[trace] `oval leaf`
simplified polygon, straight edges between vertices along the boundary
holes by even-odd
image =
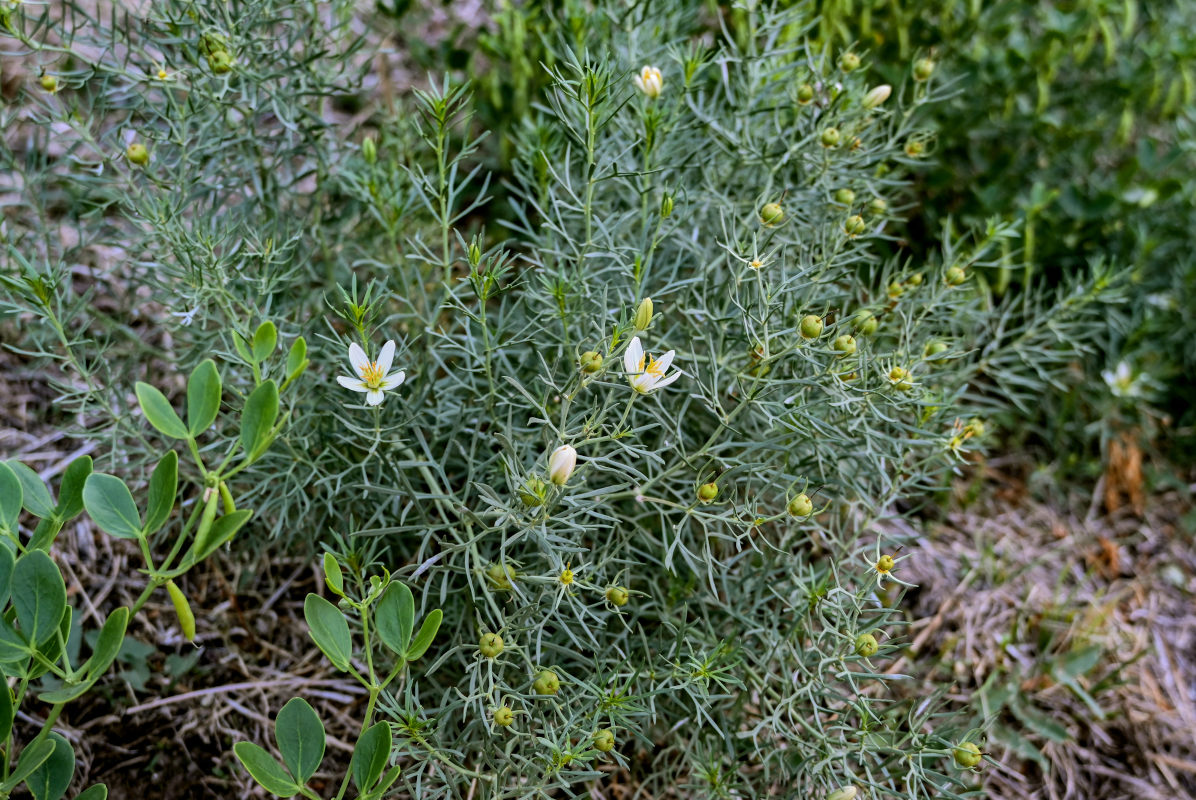
[[[139,512],[128,487],[117,477],[102,473],[92,473],[87,477],[83,491],[83,501],[88,513],[99,527],[107,533],[118,538],[136,539],[142,537],[142,525]]]
[[[221,380],[215,363],[210,359],[205,359],[193,370],[188,381],[187,394],[187,419],[188,431],[192,437],[197,436],[211,426],[219,412],[222,390]]]
[[[325,553],[323,557],[323,565],[326,584],[335,594],[344,597],[343,582],[343,573],[335,557],[330,553]]]
[[[241,420],[241,444],[248,460],[253,462],[268,445],[271,432],[279,410],[278,387],[272,379],[261,384],[254,390],[246,401]]]
[[[230,540],[251,517],[254,512],[250,509],[240,509],[230,514],[223,515],[214,521],[202,549],[195,551],[193,555],[193,564],[201,561],[221,546]]]
[[[388,762],[391,749],[392,738],[389,722],[378,722],[362,733],[355,747],[351,760],[350,768],[354,782],[361,794],[373,788],[380,778]]]
[[[319,648],[340,671],[348,671],[350,664],[352,642],[348,624],[342,612],[334,605],[320,596],[309,593],[304,602],[304,615],[310,629],[310,635]]]
[[[325,730],[320,719],[312,707],[302,698],[296,697],[289,700],[275,719],[275,737],[285,765],[299,784],[306,784],[319,767],[325,753]]]
[[[11,732],[15,711],[12,693],[7,682],[7,676],[0,670],[0,741],[6,740]]]
[[[51,732],[47,740],[53,742],[54,748],[50,755],[25,781],[35,800],[61,800],[73,777],[75,766],[75,757],[73,749],[67,740],[56,732]]]
[[[277,341],[277,329],[272,321],[267,320],[258,327],[253,337],[252,350],[253,357],[256,362],[261,362],[267,359],[275,348]]]
[[[108,794],[108,790],[104,784],[95,784],[76,796],[76,800],[107,800]]]
[[[148,505],[145,525],[143,531],[147,536],[159,530],[169,517],[175,505],[178,481],[178,457],[176,452],[170,450],[157,465],[151,477],[148,493]]]
[[[23,492],[23,504],[26,510],[35,516],[42,519],[52,516],[55,511],[55,505],[48,489],[36,472],[26,465],[18,461],[12,460],[6,462],[21,483]]]
[[[5,608],[10,597],[12,576],[13,571],[15,564],[15,556],[11,548],[0,542],[0,609]],[[0,741],[4,738],[0,736]]]
[[[12,581],[12,600],[22,632],[31,644],[38,647],[55,636],[67,607],[65,585],[59,570],[50,557],[42,551],[30,551],[16,560]]]
[[[138,381],[135,386],[135,391],[142,410],[148,422],[160,432],[169,437],[179,439],[188,439],[188,430],[167,399],[158,389],[146,383]]]
[[[24,749],[20,754],[20,759],[9,778],[0,785],[0,789],[6,793],[10,792],[43,764],[56,750],[55,742],[45,739]]]
[[[385,645],[397,655],[401,655],[408,649],[414,624],[414,600],[410,589],[400,582],[396,581],[389,585],[377,604],[375,614],[375,624],[377,632]]]
[[[406,660],[410,662],[418,659],[425,653],[432,643],[441,624],[443,615],[441,609],[435,609],[426,616],[417,635],[411,643],[410,647],[405,655]]]
[[[23,490],[21,482],[14,471],[5,463],[0,463],[0,529],[14,533],[17,529],[17,523],[23,504]]]
[[[93,462],[90,456],[83,456],[72,461],[65,471],[59,486],[59,497],[56,511],[59,518],[63,521],[68,521],[78,515],[84,508],[82,495],[86,480],[92,471]]]
[[[241,741],[234,746],[234,751],[238,759],[256,782],[269,792],[277,796],[288,798],[293,796],[299,792],[299,788],[286,773],[284,769],[272,756],[259,746],[249,742]]]

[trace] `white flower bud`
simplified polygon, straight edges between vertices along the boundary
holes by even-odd
[[[891,86],[887,84],[882,84],[870,90],[864,98],[862,104],[865,109],[872,109],[877,107],[884,103],[889,97],[891,93]]]
[[[577,454],[575,449],[568,445],[563,445],[553,451],[549,458],[549,478],[552,483],[558,486],[564,486],[575,469],[577,460]]]

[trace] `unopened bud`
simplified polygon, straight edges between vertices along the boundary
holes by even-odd
[[[536,476],[528,479],[525,485],[517,491],[524,505],[530,508],[543,505],[546,499],[547,491],[547,484]]]
[[[468,249],[468,258],[471,266],[476,269],[480,263],[482,255],[482,251],[476,239],[470,242]]]
[[[372,137],[366,137],[362,144],[362,155],[367,164],[372,165],[376,163],[377,153],[375,141]]]
[[[807,105],[814,99],[815,91],[813,87],[809,84],[804,84],[799,87],[797,94],[797,100],[800,105]]]
[[[593,741],[595,749],[603,753],[608,752],[613,749],[615,743],[615,739],[612,731],[608,729],[603,729],[598,731],[594,734]]]
[[[882,84],[869,91],[865,96],[862,102],[863,109],[873,109],[881,105],[888,99],[891,94],[892,89],[890,85],[886,84]]]
[[[838,145],[840,141],[840,133],[838,129],[833,126],[822,131],[820,135],[820,141],[823,147],[828,148],[832,148]]]
[[[826,800],[855,800],[858,794],[858,788],[854,786],[846,786],[836,790],[827,796]]]
[[[651,298],[644,298],[640,303],[636,310],[633,320],[633,325],[637,331],[643,331],[648,328],[653,318],[653,303]]]
[[[841,70],[845,72],[851,72],[859,68],[860,64],[860,60],[859,56],[852,52],[847,52],[840,55],[838,61],[838,65]]]
[[[928,58],[922,58],[914,62],[913,69],[913,76],[915,80],[920,82],[928,80],[935,70],[935,62]]]
[[[662,198],[660,210],[660,216],[663,218],[667,218],[672,214],[674,207],[674,200],[672,194],[667,194]]]
[[[916,140],[911,140],[906,144],[905,151],[908,156],[913,157],[919,157],[925,153],[925,145],[922,141]]]
[[[576,466],[577,460],[577,452],[572,446],[563,445],[552,452],[549,458],[548,472],[550,481],[557,486],[564,486],[568,481]]]

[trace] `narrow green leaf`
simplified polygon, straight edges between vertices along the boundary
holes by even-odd
[[[135,391],[144,415],[149,423],[161,433],[171,438],[184,439],[188,438],[188,430],[167,399],[158,389],[146,383],[138,381],[135,385]]]
[[[42,519],[52,516],[55,510],[55,505],[48,489],[45,484],[35,471],[21,462],[15,460],[11,460],[6,462],[21,483],[23,492],[23,504],[25,509],[35,516]]]
[[[252,743],[243,741],[235,744],[234,751],[238,759],[255,781],[270,793],[280,797],[289,798],[298,793],[300,789],[275,759],[261,747]]]
[[[304,602],[304,614],[310,630],[310,635],[319,648],[338,670],[347,671],[350,665],[352,641],[347,621],[340,609],[320,596],[309,593]]]
[[[143,534],[140,514],[129,489],[120,478],[102,473],[92,473],[87,477],[83,491],[83,501],[88,513],[99,527],[107,533],[118,538],[133,539],[140,538]]]
[[[8,685],[7,676],[4,672],[0,670],[0,741],[5,741],[10,733],[15,716],[15,710],[12,692]]]
[[[117,608],[110,612],[96,639],[92,654],[86,663],[85,667],[89,676],[95,678],[102,676],[117,657],[124,639],[130,617],[130,609],[122,606]]]
[[[223,515],[215,520],[212,525],[208,536],[203,548],[194,552],[192,558],[194,563],[200,562],[221,546],[231,540],[244,524],[252,517],[253,511],[249,509],[240,509],[230,514]]]
[[[75,770],[75,757],[73,749],[67,740],[56,732],[51,732],[46,740],[53,742],[54,748],[48,758],[26,779],[26,783],[35,800],[60,800],[69,786]]]
[[[67,607],[65,584],[58,568],[47,554],[41,551],[31,551],[18,558],[14,566],[12,585],[12,599],[21,631],[31,644],[38,647],[55,636]]]
[[[92,471],[93,463],[90,456],[81,456],[70,463],[66,469],[60,482],[57,515],[64,522],[74,518],[85,508],[82,495],[86,480]]]
[[[333,592],[340,596],[344,596],[343,585],[343,574],[341,568],[336,559],[331,553],[325,553],[323,557],[323,565],[326,583]]]
[[[381,777],[389,760],[392,742],[392,735],[388,722],[378,722],[362,733],[354,749],[351,760],[350,768],[354,783],[361,794],[373,788]]]
[[[76,800],[107,800],[108,796],[108,790],[104,784],[95,784],[76,796]]]
[[[43,764],[56,750],[55,743],[48,738],[28,747],[20,753],[19,761],[7,780],[0,784],[0,792],[9,793],[14,789]]]
[[[273,380],[268,380],[257,387],[246,401],[241,420],[241,443],[247,459],[251,461],[255,460],[268,443],[270,434],[279,410],[279,403],[277,385]]]
[[[300,785],[306,784],[319,767],[325,752],[325,730],[316,712],[303,698],[295,697],[286,703],[277,716],[275,722],[275,738],[287,769]]]
[[[151,477],[148,492],[148,505],[145,525],[143,531],[146,536],[155,533],[166,522],[174,508],[176,498],[178,481],[178,456],[174,450],[168,452],[158,464]]]
[[[415,614],[413,597],[409,588],[400,582],[396,581],[390,584],[378,602],[375,609],[375,627],[383,643],[397,655],[401,655],[407,650],[411,640]]]
[[[253,337],[252,349],[254,360],[259,363],[266,360],[270,356],[277,344],[277,329],[272,321],[267,320],[259,325]]]
[[[441,624],[443,615],[441,609],[435,609],[426,616],[419,631],[413,640],[405,656],[406,660],[410,662],[416,661],[425,653],[432,643]]]
[[[17,523],[23,504],[23,490],[21,482],[15,472],[5,463],[0,463],[0,529],[15,534],[17,527]]]
[[[193,370],[188,380],[187,395],[187,421],[189,434],[194,438],[210,427],[218,414],[222,395],[222,383],[215,363],[210,359],[205,359]]]

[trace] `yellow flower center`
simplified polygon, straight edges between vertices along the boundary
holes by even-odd
[[[368,388],[375,390],[380,388],[385,375],[377,362],[370,362],[360,368],[361,379]]]
[[[640,360],[638,366],[638,371],[643,374],[647,374],[657,378],[663,377],[663,371],[659,365],[659,360],[654,360],[645,354]],[[645,366],[645,361],[648,364]]]
[[[164,80],[168,77],[168,73],[164,69],[160,69],[157,74],[157,75],[160,80]]]

